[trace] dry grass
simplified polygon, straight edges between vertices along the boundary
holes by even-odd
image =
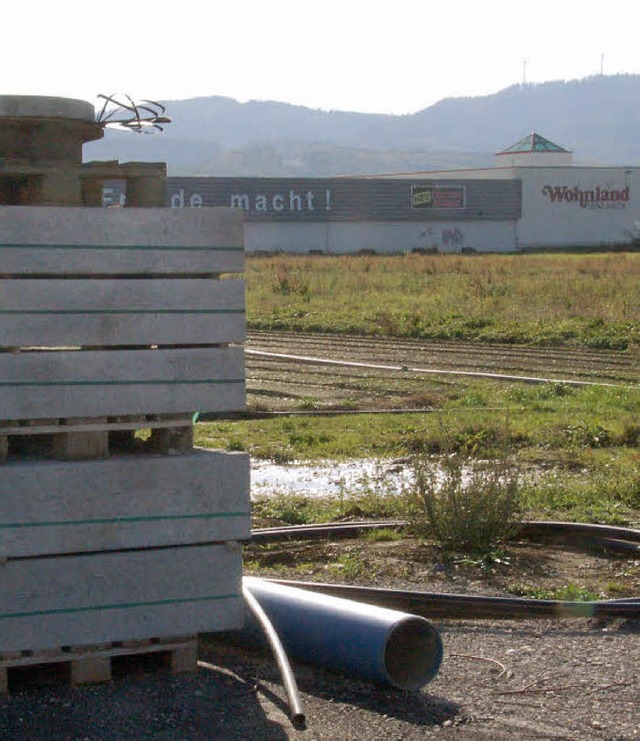
[[[353,332],[441,339],[456,339],[554,345],[571,344],[594,347],[623,349],[640,343],[640,253],[611,253],[607,254],[503,255],[464,256],[460,255],[354,256],[290,256],[250,257],[246,267],[249,326],[267,328]]]

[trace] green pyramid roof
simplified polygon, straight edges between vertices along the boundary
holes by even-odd
[[[569,151],[563,148],[538,134],[534,132],[501,152],[499,154],[525,153],[538,152],[547,152],[568,153]]]

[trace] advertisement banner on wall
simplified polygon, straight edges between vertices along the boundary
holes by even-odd
[[[411,207],[414,209],[465,209],[465,186],[461,185],[412,185],[411,190]]]
[[[332,221],[409,221],[420,222],[454,218],[463,221],[515,219],[521,215],[521,180],[491,179],[472,179],[464,183],[413,178],[333,178],[215,177],[208,178],[170,177],[167,181],[167,205],[176,208],[229,207],[244,211],[246,221],[295,222]]]

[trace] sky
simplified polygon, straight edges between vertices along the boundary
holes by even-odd
[[[83,99],[99,105],[98,94],[125,93],[135,99],[172,100],[219,95],[241,100],[273,100],[326,110],[343,110],[374,113],[411,114],[448,97],[489,95],[514,84],[576,79],[598,74],[640,73],[639,4],[636,0],[597,1],[589,0],[499,0],[321,0],[313,3],[300,0],[117,0],[95,3],[84,0],[5,0],[3,7],[3,57],[1,94],[50,95]]]

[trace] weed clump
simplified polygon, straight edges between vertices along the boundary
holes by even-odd
[[[425,456],[416,456],[413,461],[415,492],[411,516],[412,525],[418,534],[433,539],[444,551],[478,554],[489,554],[518,531],[519,508],[518,501],[519,481],[518,470],[506,460],[478,461],[459,453],[434,462]]]

